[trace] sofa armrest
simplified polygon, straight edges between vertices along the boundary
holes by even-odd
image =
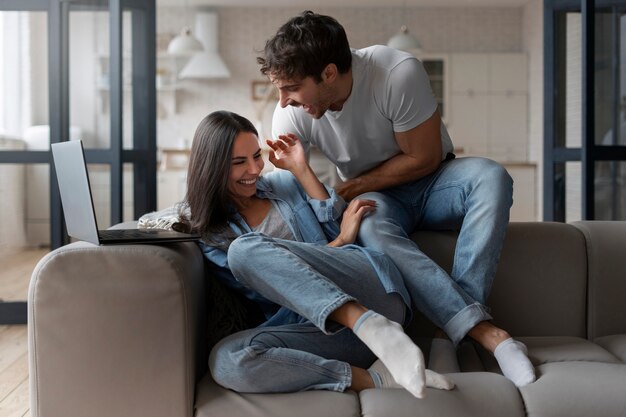
[[[193,416],[196,365],[205,351],[197,346],[204,342],[204,268],[202,254],[195,243],[181,243],[166,245],[132,245],[96,246],[82,241],[55,250],[42,259],[33,272],[28,295],[28,329],[31,402],[31,415],[40,417],[57,416]]]

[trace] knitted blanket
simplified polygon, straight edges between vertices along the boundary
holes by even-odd
[[[187,217],[188,217],[190,212],[187,204],[180,202],[172,206],[162,210],[148,213],[140,217],[137,224],[137,228],[142,229],[162,229],[171,230],[174,223],[180,222],[181,213]]]

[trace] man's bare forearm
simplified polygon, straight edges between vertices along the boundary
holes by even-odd
[[[417,180],[435,171],[441,163],[440,161],[424,160],[420,160],[412,156],[404,154],[398,154],[367,172],[357,177],[347,180],[343,183],[335,187],[338,194],[348,201],[363,193],[373,191],[378,191]]]

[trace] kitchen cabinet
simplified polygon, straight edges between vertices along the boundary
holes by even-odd
[[[161,148],[159,151],[159,167],[157,173],[157,210],[161,210],[170,207],[184,199],[186,192],[187,169],[190,155],[190,149],[186,148]]]
[[[159,170],[157,173],[157,210],[162,210],[172,206],[184,199],[186,191],[186,187],[187,171],[184,169],[168,169],[166,170]]]
[[[445,121],[447,117],[449,100],[448,95],[449,86],[447,81],[449,76],[448,54],[429,54],[421,53],[416,56],[422,63],[428,75],[433,93],[438,104],[438,110],[443,120]]]
[[[488,157],[502,163],[514,180],[513,203],[510,214],[511,221],[537,221],[536,196],[536,165],[528,162],[528,66],[526,53],[473,53],[471,54],[450,54],[448,75],[449,91],[449,111],[446,124],[456,148],[461,149],[460,156],[474,155]]]
[[[455,144],[458,148],[462,148],[465,155],[481,155],[501,161],[527,161],[528,133],[528,80],[527,57],[522,53],[475,53],[473,54],[449,54],[449,114],[445,122]]]
[[[513,204],[510,211],[510,221],[538,221],[536,203],[536,165],[533,163],[505,163],[503,165],[513,179]]]

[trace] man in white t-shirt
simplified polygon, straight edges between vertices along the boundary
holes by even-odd
[[[399,268],[416,307],[447,334],[455,345],[468,335],[494,354],[504,374],[519,387],[535,381],[534,368],[528,359],[525,346],[511,338],[507,332],[493,325],[485,303],[493,281],[507,225],[512,198],[512,180],[502,166],[485,158],[454,158],[452,140],[441,120],[427,75],[420,61],[411,55],[385,46],[375,46],[351,51],[343,27],[332,17],[305,12],[284,24],[266,44],[263,56],[257,59],[262,71],[278,89],[280,100],[273,117],[272,133],[274,137],[289,133],[298,135],[306,149],[314,144],[335,164],[344,182],[335,188],[347,201],[359,196],[377,201],[377,211],[364,219],[359,232],[359,243],[387,254]],[[422,252],[408,236],[416,229],[459,230],[453,269],[449,275]]]

